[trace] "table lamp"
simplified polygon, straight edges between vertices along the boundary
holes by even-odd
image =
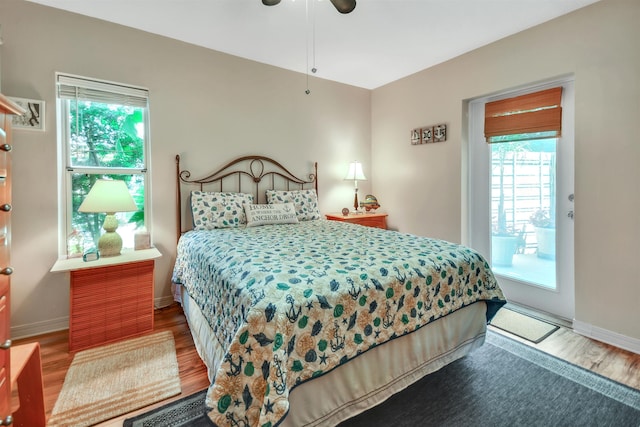
[[[349,170],[344,180],[353,180],[355,189],[354,204],[354,211],[358,212],[359,205],[358,200],[358,180],[362,181],[367,179],[366,178],[362,170],[362,165],[359,161],[355,161],[350,163]]]
[[[138,209],[124,181],[120,180],[111,180],[101,179],[96,181],[85,199],[78,209],[79,212],[94,213],[106,213],[105,220],[103,226],[105,233],[99,238],[98,245],[98,249],[101,257],[108,257],[120,255],[122,244],[122,239],[116,231],[119,222],[115,216],[115,212],[126,212],[137,211]]]

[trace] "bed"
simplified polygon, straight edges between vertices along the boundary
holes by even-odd
[[[216,426],[333,426],[377,404],[426,375],[463,356],[484,343],[486,324],[506,301],[484,257],[469,248],[440,240],[322,219],[317,204],[317,164],[311,165],[312,171],[306,178],[298,178],[277,162],[264,156],[246,156],[232,161],[203,178],[192,179],[189,171],[181,168],[180,157],[176,156],[177,255],[173,275],[176,299],[181,301],[198,353],[207,366],[211,382],[206,399],[207,415]]]

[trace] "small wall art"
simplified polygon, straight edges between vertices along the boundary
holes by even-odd
[[[439,124],[431,126],[426,126],[419,128],[413,129],[411,132],[411,144],[416,145],[427,144],[435,142],[441,142],[446,141],[446,124]]]
[[[421,144],[424,144],[433,142],[433,128],[431,127],[421,128]]]
[[[27,111],[23,116],[12,116],[12,128],[16,130],[26,130],[45,131],[45,101],[28,99],[22,98],[8,97]]]
[[[446,125],[442,124],[441,124],[434,127],[433,136],[434,142],[439,142],[446,141]]]
[[[413,145],[417,145],[421,143],[421,134],[420,129],[413,129],[411,132],[411,144]]]

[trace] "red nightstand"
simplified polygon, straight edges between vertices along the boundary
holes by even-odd
[[[78,258],[57,261],[51,271],[70,271],[70,279],[69,351],[72,352],[145,334],[153,331],[154,291],[154,259],[162,256],[156,248],[136,251],[125,251],[119,256],[104,258],[94,261],[84,262]]]
[[[371,213],[353,214],[351,213],[345,216],[339,213],[333,214],[327,214],[325,215],[328,220],[340,221],[358,224],[365,226],[374,227],[383,229],[387,229],[386,221],[387,213]]]

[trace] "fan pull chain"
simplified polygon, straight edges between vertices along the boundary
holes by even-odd
[[[309,88],[309,0],[305,0],[306,27],[306,69],[305,67],[306,73],[306,87],[305,94],[309,95],[311,92]]]
[[[313,65],[311,69],[312,73],[316,73],[317,72],[316,63],[316,27],[315,4],[315,0],[311,0],[312,2],[312,8],[311,12],[312,16],[312,47]]]

